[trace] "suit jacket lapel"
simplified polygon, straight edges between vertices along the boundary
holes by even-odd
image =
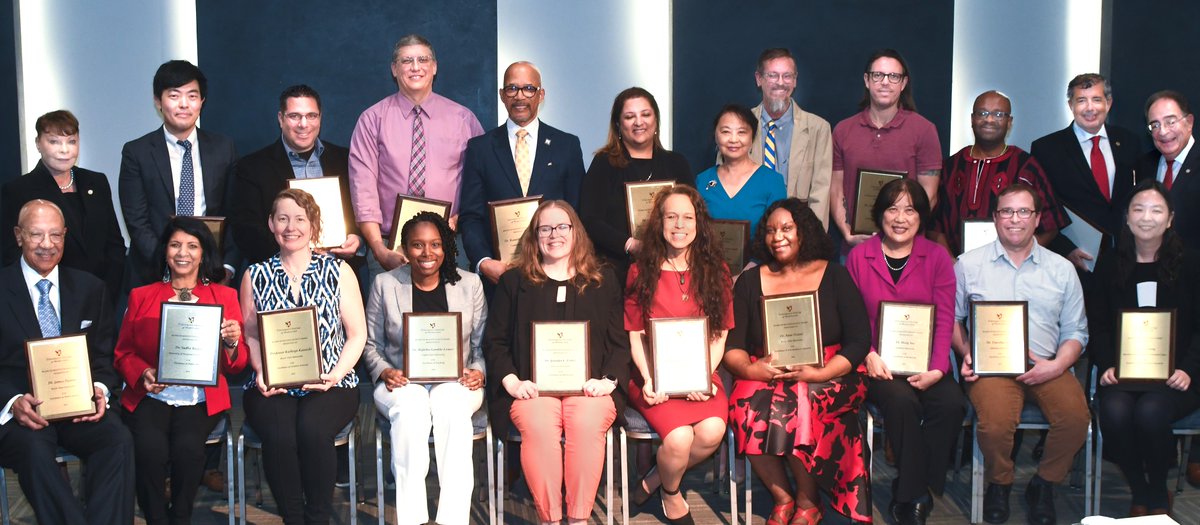
[[[62,336],[81,332],[82,310],[83,301],[82,295],[78,290],[78,284],[71,275],[60,266],[59,270],[60,302],[60,321]]]
[[[222,174],[215,169],[215,153],[207,135],[204,131],[197,128],[197,142],[201,144],[200,151],[200,159],[193,159],[199,161],[201,166],[206,202],[206,207],[210,210],[215,207],[215,203],[219,203],[223,201],[222,197],[219,190],[222,186],[219,179]]]
[[[493,132],[492,138],[493,148],[497,162],[503,171],[505,179],[509,182],[514,194],[521,195],[521,190],[520,183],[517,174],[512,150],[507,137],[507,125],[502,125]]]
[[[40,338],[42,334],[31,297],[26,287],[24,278],[20,269],[20,262],[9,266],[5,271],[5,278],[10,296],[8,302],[12,314],[21,326],[27,338]],[[60,303],[62,294],[60,292]]]
[[[554,135],[552,129],[544,123],[540,123],[538,142],[535,146],[535,154],[532,165],[528,194],[533,195],[544,193],[541,189],[541,182],[552,165],[550,159],[552,156],[551,151]]]
[[[166,142],[165,136],[161,134],[164,129],[160,127],[159,131],[151,135],[150,145],[150,152],[151,158],[157,170],[157,174],[170,201],[174,207],[176,199],[172,170],[168,149],[170,147]]]

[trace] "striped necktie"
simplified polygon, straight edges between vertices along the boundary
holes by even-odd
[[[37,314],[39,325],[44,338],[57,337],[61,335],[61,326],[59,318],[54,309],[49,297],[49,293],[52,283],[47,279],[42,279],[35,284],[39,292],[39,297],[37,309]]]
[[[776,142],[775,131],[777,128],[776,121],[773,120],[768,122],[764,146],[764,157],[763,155],[764,164],[768,169],[776,170]]]
[[[425,196],[426,144],[420,106],[415,106],[412,111],[413,118],[412,127],[412,139],[410,161],[409,194],[420,197]]]

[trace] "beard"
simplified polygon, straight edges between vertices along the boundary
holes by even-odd
[[[790,99],[786,98],[778,100],[777,99],[764,99],[764,106],[768,113],[775,115],[781,114],[787,109],[790,104]]]

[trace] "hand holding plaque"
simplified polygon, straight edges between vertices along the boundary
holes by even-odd
[[[590,376],[589,321],[561,321],[559,322],[531,322],[532,333],[531,342],[532,377],[531,381],[536,384],[539,395],[581,395],[584,384]]]
[[[972,367],[976,376],[1018,376],[1029,370],[1029,361],[1027,357],[1028,341],[1028,303],[1023,301],[1017,302],[993,301],[973,301],[970,307],[970,329]]]
[[[160,343],[156,383],[168,385],[213,386],[218,385],[219,361],[221,346],[221,326],[223,319],[223,305],[163,302],[160,311]]]
[[[268,389],[298,387],[309,384],[317,384],[322,382],[321,376],[323,368],[317,329],[316,307],[310,306],[299,308],[257,313],[260,333],[261,357],[263,382]]]
[[[654,392],[675,398],[684,397],[691,393],[711,394],[712,390],[708,321],[706,317],[650,319],[648,329]]]
[[[914,375],[927,371],[932,349],[935,314],[936,309],[935,305],[883,301],[879,303],[877,351],[890,372],[896,375]]]
[[[85,334],[52,338],[26,341],[25,345],[32,396],[42,402],[36,408],[37,415],[50,422],[96,414],[95,389],[92,381],[90,357]]]
[[[817,291],[765,296],[761,298],[763,345],[767,355],[774,355],[772,366],[785,369],[793,366],[802,365],[824,366],[824,350],[821,333]]]
[[[436,383],[456,381],[463,368],[461,312],[437,313],[420,313],[404,312],[402,320],[404,339],[404,375],[410,381],[418,383]]]
[[[1174,373],[1176,344],[1175,335],[1176,311],[1172,309],[1121,309],[1118,327],[1118,345],[1116,374],[1118,381],[1142,381],[1155,382],[1166,381]]]

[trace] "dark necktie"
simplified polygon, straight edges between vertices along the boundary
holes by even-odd
[[[1163,180],[1163,183],[1168,190],[1172,189],[1174,175],[1173,172],[1173,160],[1166,160],[1166,169]]]
[[[192,143],[188,140],[178,140],[177,143],[184,148],[181,166],[179,193],[177,197],[177,204],[176,215],[183,216],[193,216],[195,213],[195,189],[194,170],[192,154]]]

